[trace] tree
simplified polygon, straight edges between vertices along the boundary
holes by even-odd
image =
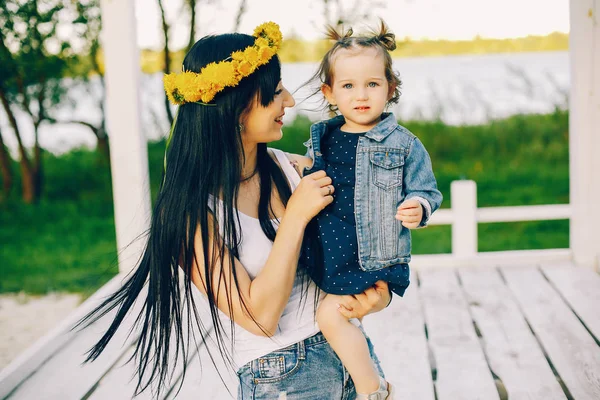
[[[194,44],[196,40],[196,0],[186,0],[185,4],[186,4],[188,9],[190,13],[190,29],[188,43],[186,47],[186,54],[191,49]]]
[[[106,90],[105,89],[104,70],[99,61],[101,48],[99,40],[102,27],[101,12],[99,0],[86,0],[76,2],[76,17],[73,28],[78,31],[78,38],[83,39],[79,47],[77,60],[79,67],[74,74],[79,78],[89,85],[90,78],[98,79],[100,90],[96,100],[97,106],[100,111],[100,120],[97,124],[84,120],[59,120],[53,121],[59,123],[72,123],[81,125],[91,130],[97,140],[97,149],[103,160],[109,164],[110,160],[110,155],[109,140],[106,128],[106,116],[104,104]]]
[[[345,25],[351,25],[368,19],[374,16],[374,12],[378,9],[384,7],[384,2],[377,0],[368,1],[360,0],[345,1],[343,0],[321,0],[323,11],[323,16],[326,24],[338,29]]]
[[[67,60],[70,55],[70,45],[57,34],[57,27],[68,16],[64,13],[65,7],[61,0],[49,1],[39,4],[37,0],[25,1],[7,0],[0,9],[0,62],[3,78],[0,82],[0,101],[9,121],[9,125],[17,139],[22,180],[22,197],[25,202],[32,203],[39,199],[42,186],[42,150],[39,144],[39,129],[42,124],[50,121],[48,110],[60,102],[64,89],[60,82],[67,68]],[[15,108],[21,109],[30,119],[33,126],[34,142],[32,154],[26,149],[22,139],[21,131],[15,116]]]
[[[241,23],[241,21],[247,9],[247,0],[241,0],[238,12],[237,11],[236,18],[234,24],[233,31],[236,32],[238,31]]]
[[[169,43],[169,36],[170,26],[167,20],[164,7],[162,0],[157,0],[160,9],[162,25],[164,41],[164,66],[163,70],[165,75],[171,73],[171,53]],[[168,98],[165,93],[164,97],[164,101],[166,113],[170,124],[173,122],[173,117]],[[192,20],[191,29],[193,35],[195,22]],[[195,12],[192,13],[195,19]],[[191,2],[195,4],[195,0]]]
[[[2,201],[9,197],[12,188],[12,184],[13,178],[11,166],[11,159],[6,147],[3,141],[2,135],[0,132],[0,174],[2,177],[2,187],[3,191],[0,194],[0,201]]]

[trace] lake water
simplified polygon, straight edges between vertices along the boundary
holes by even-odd
[[[415,119],[439,119],[451,124],[474,124],[519,113],[543,113],[552,111],[556,107],[566,108],[569,85],[569,61],[568,52],[542,52],[538,53],[524,53],[408,58],[395,59],[394,66],[402,78],[402,95],[399,103],[390,108],[400,120]],[[141,90],[142,116],[143,129],[149,139],[155,139],[165,135],[168,130],[163,102],[162,74],[142,75]],[[92,81],[89,85],[76,84],[65,79],[65,84],[70,85],[68,100],[53,114],[59,119],[78,119],[96,123],[99,118],[98,101],[100,97],[98,81]],[[40,129],[40,142],[42,147],[59,154],[77,146],[95,146],[95,138],[87,128],[79,125],[62,125],[43,125]],[[283,64],[282,73],[283,84],[293,92],[297,89],[316,71],[317,63]],[[287,111],[285,122],[290,122],[297,113],[307,114],[311,119],[316,120],[324,116],[316,110],[319,105],[314,101],[299,101],[306,97],[308,90],[300,90],[295,93],[298,105],[293,111]],[[4,113],[0,111],[0,127],[6,144],[14,153],[16,142]],[[20,112],[17,116],[26,146],[33,145],[32,123]]]

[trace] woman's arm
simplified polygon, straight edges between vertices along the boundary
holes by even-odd
[[[302,178],[304,169],[312,167],[314,161],[309,157],[299,155],[290,153],[285,153],[290,162]]]
[[[226,248],[222,268],[220,259],[215,260],[211,270],[213,294],[219,309],[227,315],[236,323],[256,335],[270,336],[274,334],[293,287],[299,255],[305,228],[310,219],[334,199],[327,195],[328,191],[327,186],[331,184],[331,179],[327,177],[323,170],[302,179],[289,201],[278,228],[277,234],[268,258],[261,272],[252,280],[240,262],[236,258],[232,266],[229,262],[229,255]],[[209,255],[216,254],[215,247],[220,245],[220,238],[210,237],[207,246],[203,246],[200,230],[198,228],[195,239],[196,262],[192,271],[192,281],[203,293],[207,294],[203,249],[207,250]],[[233,274],[234,270],[237,278],[237,291]]]

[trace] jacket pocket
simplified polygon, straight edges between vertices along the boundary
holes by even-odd
[[[388,190],[402,186],[402,176],[404,161],[404,155],[400,150],[395,149],[393,150],[378,150],[370,153],[370,159],[373,183],[378,187],[385,190]]]

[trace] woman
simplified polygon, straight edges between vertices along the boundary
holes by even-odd
[[[212,323],[220,354],[236,368],[240,381],[239,398],[274,398],[283,390],[291,400],[297,395],[318,399],[354,398],[353,388],[341,363],[319,332],[313,316],[319,292],[297,265],[304,234],[312,218],[332,200],[331,180],[322,171],[300,179],[283,152],[267,149],[266,143],[280,139],[284,109],[295,105],[294,99],[281,83],[279,61],[276,55],[282,41],[277,24],[267,23],[256,28],[254,35],[230,34],[206,37],[198,41],[184,58],[184,73],[165,77],[165,88],[171,101],[180,105],[166,151],[164,180],[157,197],[146,247],[138,267],[120,290],[82,321],[86,323],[117,307],[118,312],[110,328],[90,352],[88,359],[93,360],[102,352],[145,285],[149,287],[139,319],[140,335],[134,355],[138,365],[137,393],[155,385],[158,391],[168,382],[172,361],[187,362],[191,329],[198,329],[203,339],[207,334],[206,326]],[[345,297],[340,312],[349,317],[360,317],[385,307],[391,299],[386,285],[382,284],[359,295]],[[200,316],[192,296],[192,284],[203,293],[210,310],[210,316]],[[317,240],[308,233],[305,240]]]

